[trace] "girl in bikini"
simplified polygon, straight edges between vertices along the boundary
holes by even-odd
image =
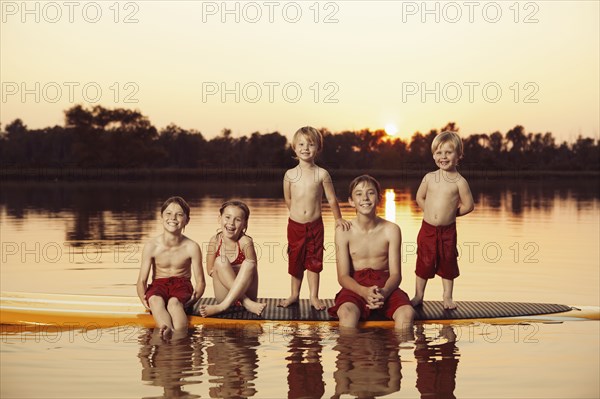
[[[221,206],[219,220],[221,229],[209,242],[207,254],[207,268],[209,276],[213,279],[214,294],[218,304],[214,305],[201,305],[198,312],[204,317],[221,313],[238,301],[249,311],[260,316],[266,304],[257,302],[258,282],[257,259],[252,238],[245,234],[250,213],[248,206],[240,201],[228,201]]]

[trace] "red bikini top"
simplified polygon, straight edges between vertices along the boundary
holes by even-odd
[[[238,249],[238,254],[235,260],[231,262],[231,265],[239,265],[246,259],[244,253],[241,248],[239,241],[237,241]],[[220,256],[220,251],[222,243],[222,236],[221,238],[216,251],[216,256]]]

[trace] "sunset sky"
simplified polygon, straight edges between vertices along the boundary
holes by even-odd
[[[30,129],[63,124],[63,111],[76,104],[140,109],[158,129],[172,123],[187,129],[196,129],[209,139],[229,127],[235,136],[276,131],[289,136],[300,126],[311,125],[334,131],[396,127],[400,137],[409,137],[416,131],[426,132],[455,120],[463,134],[504,132],[520,123],[529,132],[551,132],[560,140],[573,141],[578,135],[599,138],[600,36],[599,1],[473,2],[352,1],[242,2],[181,1],[89,2],[40,2],[2,1],[2,22],[0,26],[0,65],[2,89],[0,121],[3,126],[20,117]]]

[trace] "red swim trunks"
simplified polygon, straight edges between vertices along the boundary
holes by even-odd
[[[446,226],[433,226],[424,221],[417,237],[417,247],[416,275],[424,279],[432,279],[436,274],[445,279],[452,280],[459,276],[459,270],[457,260],[457,239],[456,222]]]
[[[317,273],[321,272],[323,268],[324,230],[322,218],[311,222],[302,224],[289,219],[287,231],[289,264],[288,269],[289,274],[296,277],[302,277],[305,269]]]
[[[184,305],[189,301],[193,293],[193,287],[189,278],[185,277],[170,277],[168,278],[162,278],[154,279],[152,283],[148,287],[146,291],[146,300],[149,300],[150,297],[154,295],[162,297],[166,305],[169,299],[175,297]]]
[[[406,305],[410,305],[410,301],[408,295],[397,287],[389,296],[381,309],[374,310],[367,308],[367,302],[363,297],[352,291],[345,288],[343,288],[336,294],[334,306],[328,309],[329,316],[337,318],[337,311],[342,304],[348,302],[355,304],[361,312],[361,320],[367,319],[372,312],[382,312],[388,319],[392,319],[395,311],[400,307]],[[353,277],[356,282],[363,286],[369,287],[375,285],[381,288],[384,287],[386,282],[389,277],[389,270],[375,270],[368,268],[355,271]]]

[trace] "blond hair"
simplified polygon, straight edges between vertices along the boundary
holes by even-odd
[[[461,139],[456,132],[452,131],[444,131],[435,137],[432,143],[431,148],[433,154],[441,146],[446,143],[452,144],[455,150],[459,157],[462,157],[463,153],[463,144]]]
[[[309,142],[311,142],[317,146],[317,152],[321,151],[323,147],[323,137],[320,131],[310,126],[304,126],[296,131],[293,137],[292,142],[292,149],[296,146],[300,136],[304,136]]]

